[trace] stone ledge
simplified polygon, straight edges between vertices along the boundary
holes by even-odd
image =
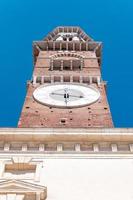
[[[5,132],[8,133],[6,132],[13,133],[19,133],[17,132],[21,133],[24,132],[24,133],[28,132],[28,133],[32,132],[32,134],[35,134],[36,132],[48,134],[51,133],[51,134],[54,133],[58,134],[63,133],[69,134],[74,133],[72,134],[76,133],[74,134],[80,133],[84,134],[89,133],[99,133],[104,134],[104,133],[108,134],[112,133],[110,134],[131,134],[129,133],[133,134],[133,128],[35,128],[37,127],[31,128],[12,128],[8,127],[10,128],[0,128],[0,134]]]
[[[101,142],[117,141],[121,142],[122,141],[128,141],[132,142],[133,140],[133,128],[79,128],[81,129],[75,128],[27,128],[1,128],[0,131],[0,141],[7,142],[23,141],[24,142],[30,141],[34,142],[49,141],[57,142],[68,141],[85,141],[98,141],[96,142],[103,141]]]

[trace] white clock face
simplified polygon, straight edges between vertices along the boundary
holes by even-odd
[[[81,107],[84,106],[91,104],[95,102],[99,99],[100,95],[99,91],[93,87],[81,85],[79,84],[63,83],[61,84],[55,84],[43,85],[40,87],[39,87],[34,91],[33,96],[35,99],[37,101],[42,104],[54,107],[67,108]]]

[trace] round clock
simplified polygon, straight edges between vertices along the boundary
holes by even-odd
[[[67,83],[68,84],[63,83],[61,84],[53,84],[43,85],[39,87],[34,91],[33,96],[35,100],[42,104],[54,107],[67,108],[81,107],[84,106],[91,104],[95,102],[99,99],[100,95],[99,91],[95,88],[90,86],[87,86],[79,84]]]

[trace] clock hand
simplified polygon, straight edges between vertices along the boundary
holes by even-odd
[[[83,98],[83,96],[81,95],[79,96],[66,93],[65,94],[67,94],[72,97]],[[64,94],[58,93],[54,93],[54,92],[50,94],[54,95],[58,95],[63,96]]]
[[[57,93],[52,92],[51,94],[54,95],[61,95],[61,96],[65,94]]]
[[[69,96],[73,97],[82,98],[84,97],[81,95],[80,96],[74,95],[69,94]]]

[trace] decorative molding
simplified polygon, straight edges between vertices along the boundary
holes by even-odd
[[[25,180],[32,180],[36,182],[40,181],[40,175],[41,169],[43,164],[41,160],[38,160],[34,159],[30,156],[18,156],[12,155],[7,158],[6,156],[5,158],[0,160],[0,178],[3,179],[8,180],[6,179]],[[6,170],[6,166],[7,166],[9,165],[11,169],[7,171],[9,171],[8,173]],[[32,174],[29,173],[31,173],[31,169],[33,170]],[[22,166],[25,169],[21,169]],[[15,174],[16,170],[18,172]],[[21,175],[22,172],[22,177]]]
[[[39,197],[41,197],[37,200],[41,199],[39,200],[45,200],[47,196],[47,188],[41,185],[31,183],[23,181],[17,180],[8,180],[4,181],[1,181],[0,184],[0,194],[23,194],[25,196],[25,200],[27,195],[27,194],[31,193],[32,194],[40,194]]]
[[[0,129],[0,153],[3,154],[8,155],[8,153],[12,153],[12,155],[19,154],[19,155],[23,153],[23,155],[29,153],[27,155],[36,153],[37,154],[44,154],[48,153],[57,154],[57,153],[61,154],[65,153],[66,154],[72,153],[77,154],[95,154],[95,153],[120,154],[124,153],[127,154],[132,154],[133,152],[132,148],[133,144],[133,129],[114,129],[116,128],[108,129],[96,129],[92,128],[88,129],[67,129],[63,128],[59,129],[43,128],[42,129],[38,128],[31,128],[27,129],[23,128],[18,128],[14,129]],[[94,148],[94,144],[99,146],[99,150],[96,151],[96,148]],[[80,145],[80,152],[78,147],[75,146],[78,144]],[[114,146],[117,146],[117,151],[113,149],[116,149]]]

